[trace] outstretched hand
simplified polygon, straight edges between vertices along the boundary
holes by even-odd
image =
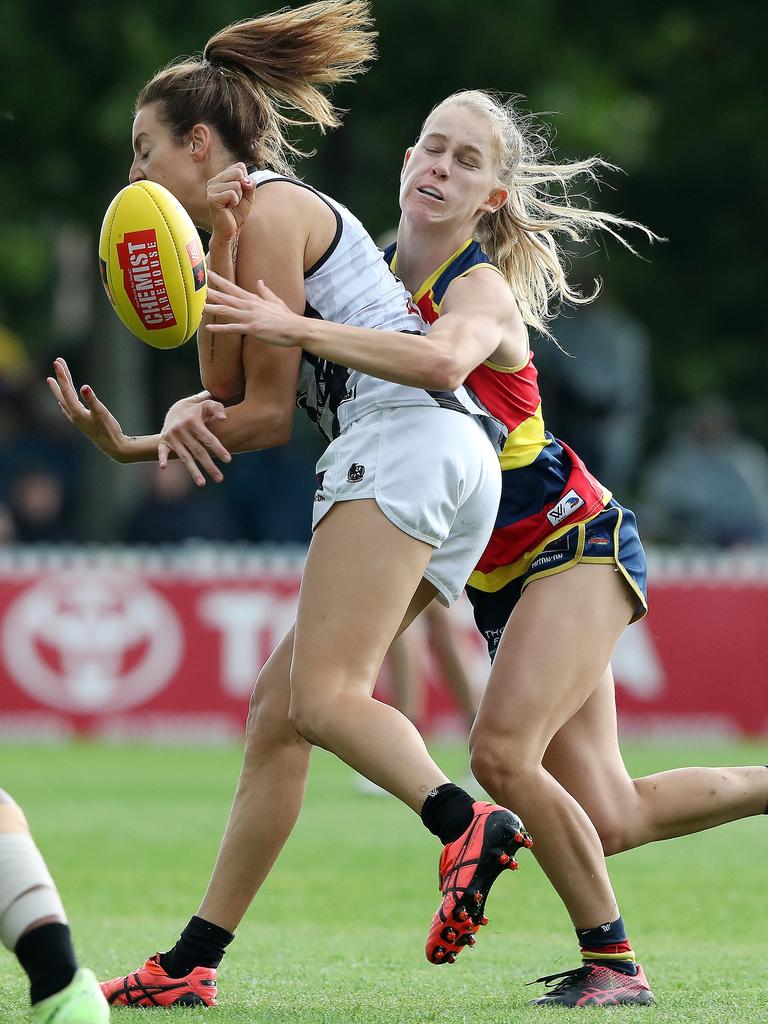
[[[98,398],[92,388],[86,384],[81,386],[79,393],[75,387],[71,373],[65,360],[59,356],[53,363],[55,377],[47,377],[47,383],[63,414],[73,426],[90,439],[97,447],[116,461],[120,462],[124,460],[128,440],[116,418]]]
[[[253,292],[248,291],[215,273],[209,272],[205,310],[208,315],[216,316],[217,320],[206,325],[207,330],[213,332],[235,332],[256,337],[260,340],[278,347],[300,347],[303,318],[295,313],[262,281],[258,281]]]

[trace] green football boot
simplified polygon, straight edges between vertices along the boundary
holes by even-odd
[[[67,987],[57,993],[39,1002],[32,1007],[32,1018],[35,1024],[107,1024],[110,1018],[110,1008],[92,971],[86,968],[79,968]]]

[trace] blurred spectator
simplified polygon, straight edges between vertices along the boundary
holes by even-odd
[[[37,371],[25,350],[22,341],[0,324],[0,501],[6,501],[18,521],[18,541],[70,539],[74,538],[73,514],[79,489],[79,470],[85,445],[65,421],[52,401],[42,373]]]
[[[0,379],[5,387],[10,388],[16,387],[30,379],[33,372],[31,362],[19,337],[2,324],[0,324]]]
[[[545,423],[551,432],[571,446],[583,459],[592,473],[622,498],[633,485],[643,439],[643,424],[648,411],[650,396],[649,340],[643,327],[632,316],[601,294],[592,305],[572,309],[555,320],[551,329],[563,351],[546,338],[535,339],[535,360],[539,373]],[[577,285],[583,295],[594,291],[594,281],[581,269]]]
[[[277,448],[237,455],[230,464],[224,467],[224,481],[221,486],[226,496],[239,533],[244,539],[256,543],[290,543],[306,545],[310,541],[313,500],[317,485],[315,467],[323,448],[319,432],[299,410],[294,417],[293,436],[289,444]]]
[[[71,542],[79,539],[66,513],[65,493],[61,478],[44,467],[32,466],[16,474],[10,485],[9,505],[14,525],[15,540],[21,543],[52,543]]]
[[[217,485],[208,483],[205,488],[197,488],[183,465],[177,461],[171,461],[163,471],[156,463],[148,467],[147,486],[127,522],[124,537],[127,542],[139,544],[171,544],[190,539],[209,540],[234,540],[238,535],[225,500]]]
[[[642,487],[642,528],[648,537],[663,542],[711,545],[724,548],[747,544],[768,544],[768,452],[757,442],[736,432],[731,408],[719,397],[702,398],[681,414],[679,427],[659,453],[647,464]]]
[[[16,542],[16,532],[14,520],[10,510],[6,504],[0,502],[0,547]]]

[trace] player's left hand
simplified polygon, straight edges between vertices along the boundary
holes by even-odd
[[[262,281],[257,281],[254,292],[247,291],[214,272],[209,272],[206,310],[207,314],[217,317],[217,321],[206,324],[206,330],[213,332],[237,332],[244,335],[251,335],[269,344],[280,347],[298,347],[301,343],[302,317],[296,314]]]
[[[62,413],[71,424],[88,438],[101,450],[111,458],[118,462],[125,462],[128,440],[116,418],[98,398],[90,385],[84,384],[78,392],[66,361],[61,357],[57,357],[53,364],[55,376],[47,378],[47,383]]]

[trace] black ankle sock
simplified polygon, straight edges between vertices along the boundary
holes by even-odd
[[[587,929],[574,929],[581,948],[594,949],[611,946],[627,942],[627,936],[623,919],[620,915],[615,921]]]
[[[451,783],[446,783],[431,791],[427,796],[420,812],[423,823],[428,830],[440,838],[444,846],[459,838],[472,821],[474,799],[461,788]]]
[[[637,976],[638,968],[634,961],[628,960],[589,960],[588,963],[597,964],[630,976]]]
[[[30,998],[33,1005],[59,992],[70,983],[77,969],[77,962],[72,945],[70,930],[66,924],[58,923],[49,923],[34,929],[19,939],[14,952],[30,981]]]
[[[185,976],[198,966],[213,968],[218,967],[224,955],[226,947],[234,938],[234,934],[197,916],[193,916],[182,932],[178,941],[169,951],[160,954],[160,964],[169,977],[177,978]]]

